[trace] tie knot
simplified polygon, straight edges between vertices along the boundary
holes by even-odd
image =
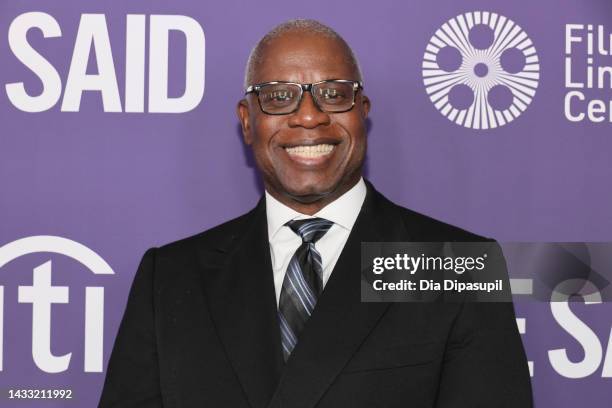
[[[308,218],[310,219],[296,220],[292,220],[286,223],[285,225],[289,226],[295,233],[301,237],[304,243],[315,243],[330,229],[333,224],[331,221],[320,218]]]

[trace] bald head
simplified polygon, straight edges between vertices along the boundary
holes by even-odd
[[[342,55],[342,60],[351,67],[357,77],[350,79],[362,80],[361,70],[358,62],[351,48],[339,34],[329,27],[315,20],[305,19],[295,19],[282,23],[274,28],[258,41],[252,50],[247,61],[245,72],[244,85],[245,88],[253,84],[257,75],[257,70],[266,57],[266,50],[275,42],[284,38],[293,36],[310,37],[317,39],[330,41],[335,43],[339,48]]]

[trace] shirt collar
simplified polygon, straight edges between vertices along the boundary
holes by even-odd
[[[312,216],[302,214],[287,206],[276,199],[266,191],[265,193],[268,230],[268,236],[270,241],[286,223],[291,220],[318,217],[326,219],[350,231],[356,220],[366,196],[367,189],[363,178],[359,178],[361,179],[350,189],[341,196],[323,208],[318,212]]]

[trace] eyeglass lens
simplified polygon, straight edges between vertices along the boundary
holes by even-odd
[[[311,94],[317,106],[323,111],[332,113],[350,110],[353,105],[355,93],[352,82],[342,82],[330,81],[317,84],[312,87]],[[295,84],[281,84],[267,84],[262,86],[259,90],[259,100],[263,111],[272,114],[285,114],[293,112],[298,108],[302,94],[302,90],[300,86]]]

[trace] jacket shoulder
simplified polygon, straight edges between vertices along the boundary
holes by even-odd
[[[378,200],[383,208],[383,212],[392,216],[390,218],[402,224],[408,235],[412,237],[414,241],[431,242],[443,241],[452,242],[478,242],[491,241],[491,239],[453,225],[424,214],[418,212],[401,206],[389,200],[381,194],[377,192]]]
[[[158,254],[164,256],[174,256],[183,254],[186,252],[190,252],[196,248],[213,250],[227,248],[237,237],[241,236],[251,223],[254,213],[258,209],[256,208],[249,212],[197,234],[172,242],[166,244],[158,248]]]

